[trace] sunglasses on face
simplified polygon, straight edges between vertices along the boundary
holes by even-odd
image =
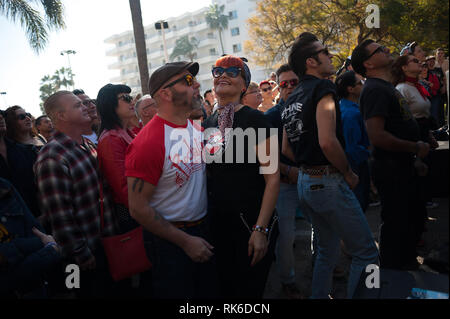
[[[326,56],[329,56],[330,55],[329,50],[326,46],[325,48],[319,50],[310,55],[310,57],[317,55],[323,52]]]
[[[232,78],[235,78],[241,74],[242,69],[238,67],[230,67],[226,68],[220,67],[214,67],[212,70],[212,74],[214,78],[217,78],[221,76],[225,73],[226,73],[226,75]]]
[[[184,80],[186,85],[190,87],[191,86],[194,84],[195,78],[195,77],[190,74],[187,74],[182,77],[176,80],[175,80],[164,87],[164,89],[172,86]]]
[[[372,52],[368,57],[366,57],[364,61],[368,60],[369,59],[374,55],[379,52],[385,52],[386,48],[386,46],[380,46]]]
[[[18,115],[17,114],[17,118],[20,120],[25,120],[27,117],[31,119],[31,114],[29,113],[23,113]]]
[[[279,87],[282,88],[286,88],[290,85],[292,87],[293,87],[297,86],[298,82],[298,80],[296,79],[291,79],[293,80],[288,80],[280,82]]]
[[[421,62],[416,58],[411,59],[409,62],[408,60],[408,64],[412,62],[415,63],[419,64],[417,63]]]
[[[118,97],[118,99],[122,99],[124,101],[128,103],[131,103],[133,99],[133,97],[132,96],[128,94],[124,94],[124,95]],[[86,107],[87,105],[87,103],[86,105],[84,101],[83,103]]]
[[[95,105],[94,101],[91,99],[87,99],[89,100],[85,100],[81,103],[86,106],[90,106],[91,102],[94,106]]]

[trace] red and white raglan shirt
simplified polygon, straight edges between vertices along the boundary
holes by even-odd
[[[202,128],[190,120],[183,126],[173,124],[155,115],[151,121],[144,127],[128,147],[125,164],[125,176],[139,178],[155,186],[154,194],[150,201],[150,205],[169,222],[181,221],[196,221],[204,217],[207,211],[206,172],[206,166],[202,159]]]

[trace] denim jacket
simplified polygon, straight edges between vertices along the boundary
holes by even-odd
[[[7,180],[0,178],[0,295],[10,293],[13,291],[20,291],[24,292],[35,288],[42,284],[44,274],[50,270],[59,263],[61,257],[52,246],[45,247],[39,238],[32,233],[32,228],[35,227],[43,232],[43,228],[29,210],[21,197],[17,191]]]

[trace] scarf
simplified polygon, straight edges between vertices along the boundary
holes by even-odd
[[[426,101],[428,96],[429,98],[430,96],[430,95],[428,91],[419,83],[417,78],[414,78],[406,76],[405,79],[405,81],[409,82],[414,84],[414,85],[417,89],[421,95]]]
[[[231,128],[233,127],[234,115],[235,111],[234,110],[235,106],[239,104],[240,103],[231,103],[224,106],[218,106],[218,110],[220,110],[219,116],[218,117],[218,121],[219,129],[222,135],[224,142],[225,140],[225,129],[227,128]]]

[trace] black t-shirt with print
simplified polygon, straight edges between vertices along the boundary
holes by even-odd
[[[320,100],[327,95],[332,94],[335,101],[336,115],[336,136],[343,148],[345,147],[342,129],[340,108],[338,103],[335,84],[328,80],[322,79],[309,75],[305,75],[299,79],[299,84],[286,101],[284,109],[281,115],[283,125],[286,131],[289,142],[292,148],[296,161],[298,165],[329,165],[330,163],[323,153],[319,143],[316,116],[317,105]]]
[[[360,105],[363,116],[365,120],[375,117],[383,117],[385,120],[385,130],[400,139],[417,142],[419,139],[419,128],[417,123],[413,116],[405,99],[397,89],[389,82],[376,78],[368,78],[361,93],[360,100]],[[411,158],[413,153],[395,152],[385,150],[375,147],[373,154],[375,159],[390,159]]]
[[[203,122],[205,141],[205,149],[211,154],[216,154],[218,158],[222,158],[222,163],[215,162],[207,163],[208,197],[209,201],[215,205],[223,205],[227,207],[238,207],[241,209],[245,206],[251,211],[259,211],[265,187],[265,182],[264,177],[260,172],[260,165],[257,159],[252,142],[249,148],[249,138],[245,137],[243,145],[239,145],[236,136],[233,136],[233,143],[228,142],[224,144],[221,138],[215,139],[215,143],[211,142],[218,133],[218,118],[219,112],[216,112]],[[269,137],[271,125],[262,112],[252,109],[248,106],[244,106],[234,114],[233,129],[241,128],[243,132],[248,128],[255,128],[255,141],[261,141]],[[273,145],[274,153],[278,152],[278,145]],[[226,161],[226,157],[231,155],[232,162]],[[210,145],[216,145],[215,149]]]

